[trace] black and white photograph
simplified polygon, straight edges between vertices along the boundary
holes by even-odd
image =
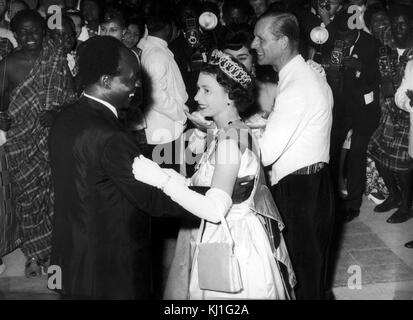
[[[150,301],[151,314],[157,319],[251,317],[267,308],[276,308],[278,301],[413,300],[413,0],[0,0],[0,300],[115,300]]]

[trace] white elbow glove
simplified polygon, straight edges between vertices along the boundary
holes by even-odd
[[[174,201],[181,205],[183,208],[199,217],[216,223],[221,221],[221,217],[226,215],[232,205],[232,199],[227,193],[217,188],[210,188],[205,195],[200,194],[179,183],[172,179],[170,179],[166,184],[163,190]]]

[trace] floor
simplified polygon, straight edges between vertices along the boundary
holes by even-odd
[[[389,224],[385,222],[392,212],[378,214],[373,212],[374,203],[364,198],[360,216],[344,227],[342,240],[337,243],[337,257],[332,279],[332,290],[335,300],[369,300],[373,299],[386,300],[413,300],[413,250],[404,247],[404,243],[413,240],[413,219],[401,224]],[[6,272],[0,276],[0,299],[58,299],[57,295],[47,289],[47,277],[27,280],[24,276],[24,257],[19,249],[4,258],[7,268]]]

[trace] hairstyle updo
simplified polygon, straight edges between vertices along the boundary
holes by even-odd
[[[247,110],[253,105],[254,99],[253,83],[251,82],[248,86],[244,87],[238,82],[234,80],[224,73],[219,66],[214,64],[204,63],[199,73],[203,73],[216,76],[216,79],[219,85],[221,85],[228,94],[229,99],[232,100],[239,113],[242,118],[247,114]],[[236,60],[234,58],[230,57],[232,61],[240,67],[247,73],[247,72],[244,66]]]

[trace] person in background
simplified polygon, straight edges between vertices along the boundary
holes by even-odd
[[[413,60],[410,60],[407,64],[402,82],[396,93],[395,98],[395,102],[398,107],[403,110],[410,113],[410,122],[409,145],[409,152],[411,167],[413,170]],[[405,246],[408,248],[413,249],[413,240],[406,243]]]
[[[75,27],[76,39],[78,39],[82,31],[83,25],[84,27],[84,22],[82,16],[79,11],[73,10],[67,10],[66,13],[72,20],[74,24]]]
[[[126,33],[126,24],[125,19],[121,11],[116,10],[113,8],[109,8],[104,14],[103,18],[100,24],[100,28],[101,32],[100,35],[105,36],[111,36],[121,41]]]
[[[268,8],[269,2],[268,0],[249,0],[249,3],[253,10],[255,16],[255,20],[259,18]]]
[[[100,35],[101,30],[100,29],[100,21],[102,10],[100,2],[96,0],[81,0],[80,7],[80,11],[83,18],[85,26],[83,26],[82,31],[78,39],[80,41],[85,41],[91,37],[98,35]]]
[[[142,20],[143,19],[129,19],[126,23],[126,30],[123,37],[122,41],[125,45],[127,47],[130,49],[139,57],[141,53],[137,46],[140,40],[143,35],[144,29],[144,24]]]
[[[412,203],[412,187],[410,161],[408,150],[409,140],[409,130],[410,124],[409,113],[396,107],[394,97],[396,90],[400,85],[404,74],[405,67],[408,61],[413,58],[413,36],[412,31],[413,14],[411,6],[394,5],[389,8],[389,12],[396,49],[388,51],[386,47],[381,49],[380,67],[382,75],[381,79],[382,83],[381,88],[383,102],[382,107],[382,114],[379,125],[372,137],[369,146],[369,155],[375,161],[376,166],[386,185],[389,195],[384,202],[374,208],[374,212],[387,212],[393,209],[398,208],[387,220],[388,223],[403,223],[412,217],[411,207]]]
[[[10,29],[10,20],[14,17],[16,13],[22,10],[28,9],[28,8],[25,2],[19,0],[10,2],[4,2],[3,7],[4,5],[4,17],[2,25],[0,27],[0,36],[1,38],[9,40],[12,45],[12,49],[8,47],[8,43],[3,40],[2,47],[2,51],[4,52],[2,56],[4,59],[4,53],[8,53],[13,49],[17,48],[18,44],[13,33]],[[0,13],[2,7],[0,2]],[[6,8],[6,3],[7,5],[7,11]]]
[[[348,18],[345,8],[343,6],[343,0],[329,0],[327,7],[325,3],[319,0],[311,0],[311,6],[309,10],[305,10],[304,8],[297,8],[297,15],[300,22],[302,45],[301,44],[302,49],[301,50],[305,57],[313,58],[316,49],[315,45],[311,39],[310,35],[313,28],[323,26],[327,29],[329,36],[326,42],[321,46],[321,51],[323,58],[329,57],[334,46],[335,40],[337,40],[337,29],[344,19],[347,24]]]
[[[340,175],[339,164],[344,142],[351,139],[351,143],[348,144],[347,163],[345,170],[347,196],[342,200],[338,202],[338,208],[340,212],[339,218],[344,222],[348,222],[359,216],[362,201],[366,186],[366,174],[367,148],[372,135],[378,126],[380,115],[379,93],[380,75],[378,63],[379,45],[374,37],[362,30],[349,29],[347,23],[343,23],[338,29],[338,37],[343,43],[343,54],[342,65],[339,70],[342,82],[335,101],[335,107],[333,111],[333,123],[331,157],[331,162],[334,168],[333,177],[336,182]]]
[[[66,102],[74,98],[72,78],[67,67],[66,53],[61,41],[55,43],[52,38],[45,39],[45,22],[38,12],[33,10],[24,10],[17,13],[10,24],[22,49],[13,52],[7,59],[7,63],[0,63],[1,74],[5,74],[0,83],[3,112],[7,112],[10,118],[10,127],[0,129],[7,132],[4,147],[8,158],[16,207],[16,214],[21,224],[23,241],[22,250],[26,257],[25,273],[27,277],[37,277],[42,275],[42,267],[47,267],[51,248],[51,240],[54,193],[53,192],[47,147],[48,136],[49,130],[47,126],[48,112],[57,109]]]
[[[17,47],[17,44],[12,32],[6,28],[0,27],[0,61],[10,53],[13,49],[13,48]],[[0,0],[0,19],[2,19],[6,10],[6,1],[4,0]]]
[[[391,30],[390,18],[389,17],[386,9],[381,3],[376,3],[374,4],[368,5],[366,12],[365,10],[364,18],[366,25],[372,36],[377,40],[380,47],[394,47],[394,42]],[[383,202],[388,194],[387,188],[377,169],[375,162],[368,156],[367,159],[366,184],[365,195],[377,205]],[[380,104],[383,114],[384,112],[385,104],[382,95],[382,90],[384,86],[380,85]],[[386,67],[383,67],[383,63],[379,63],[379,68],[383,78],[385,78]],[[383,57],[379,57],[379,61],[382,61]],[[381,52],[379,48],[379,53]]]
[[[232,24],[241,24],[248,23],[251,17],[252,9],[246,1],[230,0],[225,0],[222,9],[223,21],[227,27]]]
[[[364,17],[365,23],[368,30],[370,34],[378,40],[383,45],[394,49],[394,40],[392,35],[390,19],[388,13],[387,9],[382,5],[377,3],[367,7]]]

